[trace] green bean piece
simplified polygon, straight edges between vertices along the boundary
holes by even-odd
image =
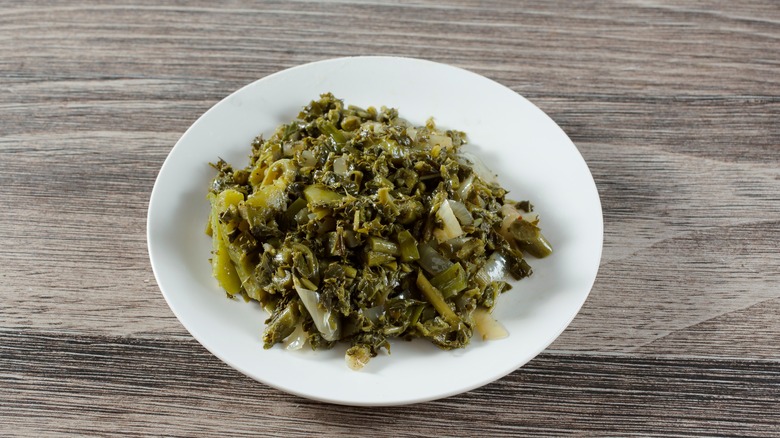
[[[344,272],[346,277],[349,278],[353,279],[357,276],[358,272],[354,267],[347,265],[343,265]]]
[[[235,239],[227,244],[228,253],[238,276],[244,289],[249,297],[259,301],[263,300],[265,293],[259,285],[253,275],[254,269],[254,265],[250,257],[250,249],[253,245],[243,233]]]
[[[291,203],[288,207],[284,214],[285,220],[289,223],[294,223],[296,215],[302,210],[307,207],[307,202],[305,198],[298,197],[293,203]]]
[[[344,133],[336,128],[332,123],[323,121],[318,124],[318,128],[325,134],[329,136],[336,145],[342,146],[346,144],[347,139]]]
[[[430,283],[440,291],[445,299],[453,296],[467,287],[467,277],[465,272],[460,263],[454,263],[453,265],[430,279]]]
[[[451,326],[455,326],[461,322],[460,318],[455,313],[446,302],[440,291],[434,287],[424,275],[422,271],[418,271],[418,275],[416,284],[426,299],[433,305],[436,310]]]
[[[383,252],[371,251],[367,251],[366,254],[366,264],[371,267],[378,266],[388,263],[392,262],[396,259],[391,255]]]
[[[344,118],[341,123],[341,128],[346,131],[353,131],[359,128],[361,123],[360,118],[356,116],[352,115]]]
[[[552,247],[545,237],[541,233],[540,229],[535,225],[523,219],[518,219],[511,224],[509,229],[517,244],[521,249],[538,258],[543,258],[549,256],[552,252]]]
[[[397,237],[400,255],[400,260],[404,262],[409,262],[417,260],[420,258],[416,240],[408,230],[404,230],[399,232]]]
[[[401,255],[400,254],[398,245],[388,240],[377,237],[372,236],[367,239],[367,243],[370,250],[373,251],[389,254],[395,256]]]

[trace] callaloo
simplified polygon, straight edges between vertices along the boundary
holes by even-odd
[[[350,368],[360,369],[383,348],[389,350],[389,338],[425,338],[444,349],[466,347],[475,328],[486,338],[501,336],[502,328],[489,316],[499,294],[511,288],[504,278],[507,272],[517,280],[532,274],[523,253],[545,258],[553,249],[541,233],[531,203],[507,201],[506,192],[477,158],[459,150],[467,142],[464,132],[438,129],[430,118],[424,126],[415,126],[400,118],[396,109],[346,106],[329,92],[308,104],[292,122],[280,126],[268,140],[258,137],[253,141],[249,167],[236,170],[222,159],[211,165],[218,171],[208,190],[211,212],[206,231],[214,240],[211,262],[214,276],[230,297],[238,296],[259,301],[269,313],[263,338],[265,349],[281,343],[295,349],[307,344],[314,349],[330,348],[340,341],[350,344],[345,357]]]

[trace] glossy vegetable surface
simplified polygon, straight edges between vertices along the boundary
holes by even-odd
[[[297,119],[279,127],[267,141],[259,137],[253,141],[249,167],[238,171],[222,160],[212,165],[218,172],[210,187],[211,216],[206,230],[213,238],[212,266],[214,275],[230,297],[238,294],[261,302],[270,313],[263,338],[265,349],[281,343],[299,348],[304,341],[313,349],[330,348],[338,342],[348,342],[347,363],[354,370],[362,367],[383,348],[389,350],[388,338],[426,338],[443,349],[460,348],[468,344],[476,327],[482,334],[497,331],[479,325],[496,323],[489,316],[498,295],[511,287],[503,279],[508,271],[516,280],[532,274],[522,252],[544,258],[553,250],[540,231],[537,217],[525,217],[518,209],[530,214],[530,202],[516,204],[504,199],[507,192],[496,183],[482,178],[489,173],[481,162],[474,170],[475,158],[458,154],[467,139],[463,132],[438,130],[431,119],[423,126],[414,126],[399,117],[397,110],[349,107],[328,93],[304,107]]]

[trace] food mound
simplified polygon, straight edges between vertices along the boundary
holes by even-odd
[[[523,253],[543,258],[551,253],[551,246],[541,234],[531,203],[507,201],[506,192],[477,158],[459,150],[467,142],[464,132],[437,129],[431,118],[424,126],[414,126],[399,116],[396,109],[348,107],[329,93],[308,104],[292,122],[280,126],[269,139],[255,138],[248,168],[236,170],[222,159],[212,165],[218,172],[209,189],[211,212],[206,232],[213,238],[212,273],[227,294],[259,301],[269,313],[263,338],[265,349],[281,343],[294,350],[307,344],[314,349],[327,349],[342,341],[349,344],[345,359],[351,368],[360,369],[383,348],[389,350],[389,338],[425,338],[444,350],[467,346],[476,328],[486,340],[507,335],[490,315],[499,295],[511,287],[504,279],[507,273],[517,280],[532,274]]]

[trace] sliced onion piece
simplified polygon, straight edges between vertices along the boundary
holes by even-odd
[[[446,148],[448,150],[452,148],[452,139],[445,135],[435,135],[431,134],[428,141],[428,146],[431,148],[437,146]]]
[[[506,338],[508,336],[508,332],[504,326],[496,320],[493,317],[487,309],[483,307],[479,307],[474,310],[473,316],[475,324],[475,327],[482,336],[482,340],[494,340]]]
[[[452,262],[446,259],[427,242],[420,245],[418,248],[420,255],[418,262],[422,268],[432,275],[435,275],[445,270],[451,266]]]
[[[510,242],[514,242],[514,237],[510,231],[510,227],[516,220],[520,219],[525,220],[533,224],[537,224],[539,220],[538,214],[532,213],[522,213],[511,204],[507,203],[502,206],[500,212],[503,218],[499,231],[502,236]]]
[[[333,172],[339,175],[346,176],[349,171],[347,156],[343,156],[336,158],[333,162]]]
[[[368,363],[371,358],[371,352],[369,348],[364,345],[355,345],[347,350],[345,357],[345,361],[348,367],[354,371],[359,371]]]
[[[486,285],[496,281],[502,280],[505,276],[507,271],[507,262],[505,257],[499,252],[497,251],[492,253],[483,267],[476,273],[476,280],[483,285]]]
[[[282,154],[285,158],[289,158],[294,157],[297,152],[303,150],[304,146],[302,142],[296,142],[288,141],[283,143],[282,148]]]
[[[317,162],[316,157],[313,151],[309,150],[304,150],[300,152],[300,163],[302,167],[311,167],[315,166]]]
[[[372,132],[378,136],[380,136],[386,133],[385,125],[379,122],[373,121],[367,121],[362,124],[361,128],[368,132]]]
[[[448,240],[445,244],[449,246],[453,251],[457,251],[462,248],[464,244],[473,239],[474,238],[463,235],[459,237]]]
[[[464,201],[467,199],[473,185],[474,179],[474,175],[470,174],[460,185],[457,192],[460,199]]]
[[[379,319],[384,313],[384,306],[379,305],[361,311],[365,317],[369,320],[374,324],[379,324]]]
[[[318,292],[302,287],[297,277],[293,277],[294,284],[296,291],[305,307],[311,316],[318,330],[327,341],[334,341],[338,340],[340,333],[340,324],[338,318],[329,310],[323,308],[320,304],[320,297]]]
[[[508,217],[514,219],[521,216],[521,212],[516,209],[515,206],[510,203],[507,203],[501,206],[500,212],[502,217],[506,218]]]
[[[475,174],[484,181],[489,184],[498,182],[496,174],[491,171],[479,157],[467,152],[459,152],[460,163],[471,167]]]
[[[512,242],[514,241],[509,228],[514,221],[523,216],[512,204],[507,203],[501,207],[500,212],[503,218],[499,231],[499,232],[507,241]]]
[[[285,349],[293,351],[295,350],[299,350],[306,344],[307,340],[307,335],[301,324],[298,324],[293,332],[284,339],[284,343]]]
[[[449,200],[445,200],[438,209],[436,215],[443,224],[443,228],[434,230],[434,234],[439,242],[440,243],[459,236],[463,234],[463,231],[460,224],[451,207]]]
[[[413,127],[407,127],[406,132],[407,135],[412,141],[416,141],[417,135],[417,129]]]
[[[467,226],[473,224],[473,217],[464,204],[458,201],[450,200],[449,199],[448,203],[454,214],[462,226]]]
[[[291,158],[294,154],[293,145],[294,145],[292,141],[287,141],[282,144],[282,148],[283,156],[287,158]]]

